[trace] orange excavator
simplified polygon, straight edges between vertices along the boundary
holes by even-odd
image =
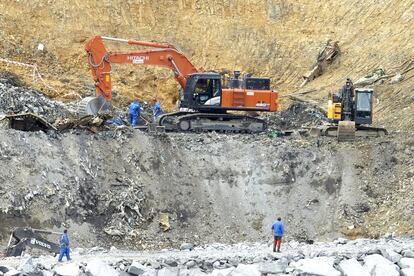
[[[245,132],[260,132],[266,130],[266,123],[261,119],[240,114],[228,113],[228,111],[260,111],[273,112],[277,111],[277,106],[278,93],[270,90],[270,79],[253,77],[248,74],[240,79],[240,73],[236,71],[234,77],[227,81],[228,85],[224,88],[224,82],[220,74],[215,72],[205,72],[196,68],[187,58],[184,54],[171,44],[131,40],[99,36],[95,36],[86,43],[85,48],[87,53],[89,66],[95,83],[97,97],[107,102],[112,100],[111,64],[151,65],[164,67],[170,69],[183,91],[180,104],[180,111],[164,114],[159,117],[158,124],[167,130],[190,131],[204,131]],[[107,52],[103,41],[109,41],[139,46],[150,47],[150,50],[138,50],[126,52]]]

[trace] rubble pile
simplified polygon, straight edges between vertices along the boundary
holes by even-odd
[[[321,109],[316,106],[312,105],[308,103],[298,102],[294,102],[285,110],[276,113],[263,115],[266,120],[270,129],[271,128],[282,130],[286,130],[322,125],[327,123],[327,119],[325,115]]]
[[[292,240],[282,244],[282,253],[272,253],[269,244],[263,243],[241,243],[233,245],[216,244],[194,247],[185,246],[180,249],[168,249],[156,252],[144,251],[140,252],[122,251],[112,247],[109,251],[97,248],[88,250],[79,248],[73,250],[72,261],[65,263],[56,264],[56,260],[52,256],[8,258],[0,261],[0,271],[14,275],[22,272],[31,275],[60,275],[81,276],[85,275],[98,276],[136,276],[141,275],[154,276],[158,275],[177,276],[230,275],[234,276],[289,275],[317,275],[321,276],[348,275],[385,275],[389,276],[412,275],[414,268],[414,239],[410,237],[397,239],[389,235],[379,240],[371,240],[365,239],[349,240],[340,238],[332,242],[309,244],[299,242]]]
[[[50,123],[52,123],[59,118],[65,118],[70,116],[70,112],[65,106],[65,105],[49,99],[39,92],[33,89],[15,86],[15,82],[12,82],[8,79],[0,78],[0,114],[8,114],[31,113],[42,116],[44,118]]]

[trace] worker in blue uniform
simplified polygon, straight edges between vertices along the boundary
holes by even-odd
[[[280,253],[280,249],[283,233],[284,235],[284,225],[280,217],[278,217],[276,222],[274,222],[272,226],[272,230],[274,237],[273,248],[273,252],[276,252],[276,248],[278,253],[279,251]]]
[[[153,120],[155,123],[157,119],[162,113],[161,106],[159,101],[156,101],[156,102],[153,107]]]
[[[139,102],[136,100],[134,100],[129,106],[128,110],[129,116],[129,122],[132,127],[136,127],[137,124],[139,119],[140,115],[141,108]]]
[[[69,244],[69,240],[67,232],[67,230],[65,229],[59,240],[60,248],[60,252],[58,260],[60,262],[62,262],[63,257],[66,256],[67,260],[70,261],[71,259],[69,253],[70,253]]]

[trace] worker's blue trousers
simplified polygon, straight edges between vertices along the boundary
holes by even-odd
[[[137,117],[140,115],[133,114],[129,114],[129,122],[132,127],[136,127],[137,123]]]
[[[60,252],[58,260],[60,263],[65,255],[66,255],[67,260],[71,260],[70,257],[69,253],[70,251],[68,247],[66,248],[60,248]]]

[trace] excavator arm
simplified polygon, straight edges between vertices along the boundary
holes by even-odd
[[[39,235],[40,233],[47,234],[56,234],[60,235],[62,233],[58,233],[50,231],[30,228],[26,227],[18,227],[11,232],[10,240],[5,252],[5,257],[16,256],[20,256],[25,250],[28,247],[44,250],[55,254],[59,254],[59,245],[55,243],[51,242]]]
[[[187,58],[172,45],[167,43],[160,43],[113,38],[107,37],[95,36],[86,43],[85,48],[87,53],[89,65],[96,87],[96,96],[103,96],[105,100],[110,101],[112,97],[111,70],[111,63],[121,64],[144,65],[152,65],[164,67],[173,71],[175,78],[182,88],[185,87],[188,75],[198,71]],[[134,45],[156,48],[149,50],[143,50],[124,52],[108,52],[105,47],[103,40],[112,41]]]

